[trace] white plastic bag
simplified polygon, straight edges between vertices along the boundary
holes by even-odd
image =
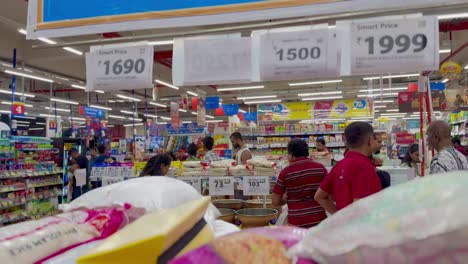
[[[459,171],[421,179],[392,187],[355,203],[340,211],[314,228],[310,229],[305,239],[290,250],[291,254],[308,258],[323,263],[429,263],[468,263],[468,212],[465,207],[468,200],[468,171]]]
[[[114,205],[121,205],[125,203],[129,203],[136,207],[144,208],[149,212],[156,212],[161,210],[174,208],[184,203],[198,199],[202,197],[197,190],[188,184],[180,180],[172,178],[171,177],[140,177],[117,183],[96,189],[86,193],[70,203],[62,207],[65,212],[79,208],[91,208],[108,207]],[[205,219],[210,226],[214,227],[214,222],[220,215],[219,210],[211,204],[205,215]]]

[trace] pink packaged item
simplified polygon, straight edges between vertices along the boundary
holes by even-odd
[[[287,254],[287,250],[301,240],[306,235],[307,229],[292,227],[265,227],[263,228],[256,228],[230,234],[226,236],[216,239],[210,243],[189,252],[182,256],[171,261],[170,264],[196,264],[200,263],[209,264],[231,264],[258,263],[281,264],[289,264],[293,263],[302,264],[316,264],[312,261],[303,259],[297,259],[290,258]]]
[[[2,263],[14,263],[18,264],[27,263],[41,263],[46,260],[80,245],[93,241],[106,238],[121,228],[134,220],[144,214],[144,209],[133,208],[127,204],[123,208],[121,207],[87,210],[77,210],[46,218],[36,221],[31,221],[5,227],[0,229],[0,258]]]

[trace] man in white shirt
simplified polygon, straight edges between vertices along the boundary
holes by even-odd
[[[252,159],[252,155],[249,149],[246,145],[240,132],[234,132],[230,137],[231,142],[233,147],[236,152],[235,153],[235,157],[237,165],[245,165],[247,164],[247,160]]]
[[[427,130],[427,140],[430,148],[434,149],[438,152],[433,158],[430,165],[430,174],[437,174],[452,171],[457,171],[468,170],[468,162],[464,155],[454,148],[453,144],[451,140],[451,130],[449,125],[447,122],[440,120],[432,121]]]

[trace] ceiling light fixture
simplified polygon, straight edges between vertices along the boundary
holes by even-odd
[[[124,110],[120,110],[121,113],[128,114],[136,116],[137,114],[137,113],[130,111]]]
[[[160,46],[163,45],[173,45],[174,43],[174,41],[172,40],[166,40],[162,41],[152,41],[148,42],[148,45]]]
[[[46,38],[40,37],[37,39],[48,44],[54,45],[58,43],[54,41]]]
[[[420,75],[417,73],[413,74],[409,74],[395,75],[385,76],[379,77],[381,76],[367,77],[366,77],[362,79],[366,81],[369,80],[377,80],[381,78],[383,79],[398,78],[413,77],[417,77]]]
[[[199,115],[198,114],[197,112],[191,112],[191,114],[195,115]]]
[[[79,103],[74,101],[62,99],[54,98],[50,98],[51,101],[62,103],[74,105],[79,105]]]
[[[125,99],[137,102],[139,102],[142,100],[132,97],[126,96],[121,94],[117,94],[116,96],[122,99]]]
[[[385,111],[390,112],[399,112],[399,109],[388,109]]]
[[[186,113],[187,111],[187,110],[180,108],[179,111],[182,112]]]
[[[126,117],[114,115],[108,115],[109,118],[118,119],[122,119],[120,120],[126,119]]]
[[[343,81],[341,80],[329,80],[327,81],[322,81],[308,82],[294,83],[290,83],[287,85],[292,86],[297,86],[314,85],[327,84],[340,83]]]
[[[24,116],[19,117],[21,116],[18,116],[14,118],[17,119],[26,119],[35,120],[38,118],[34,117]],[[38,124],[40,123],[35,123]]]
[[[81,90],[86,90],[86,87],[84,86],[74,84],[70,86],[74,87],[72,88],[83,89]]]
[[[112,111],[112,108],[107,107],[103,106],[95,105],[90,105],[90,107],[101,109],[105,110]]]
[[[456,13],[452,14],[449,14],[439,15],[436,17],[440,20],[459,19],[457,18],[466,18],[468,17],[468,13]]]
[[[209,115],[205,115],[206,118],[214,119],[214,116]]]
[[[382,96],[385,97],[398,96],[398,93],[384,93],[382,94],[360,94],[356,96],[361,97],[378,97]]]
[[[251,101],[246,101],[243,103],[248,104],[254,104],[269,103],[279,103],[283,101],[279,99],[275,100],[267,100]]]
[[[303,98],[300,100],[305,101],[311,101],[324,100],[337,99],[341,99],[344,97],[342,96],[329,96],[327,97],[317,97]]]
[[[30,131],[43,130],[46,128],[29,128]]]
[[[243,113],[247,113],[247,111],[240,109],[239,108],[239,112]]]
[[[224,121],[222,120],[207,120],[204,122],[209,123],[219,123]]]
[[[187,94],[189,94],[193,96],[198,96],[198,94],[190,91],[187,91]]]
[[[123,126],[125,127],[129,127],[138,126],[142,126],[145,124],[141,123],[137,123],[135,124],[127,124]]]
[[[8,101],[2,101],[1,104],[8,105],[12,105],[12,103]],[[30,104],[25,104],[24,103],[25,107],[33,108],[34,106]]]
[[[244,90],[261,89],[265,88],[265,86],[261,85],[259,86],[253,86],[237,87],[229,87],[223,88],[219,88],[216,90],[220,92],[225,91],[233,91]]]
[[[25,93],[15,92],[15,95],[27,97],[33,98],[37,97],[33,94],[31,94]],[[0,93],[11,95],[12,93],[12,91],[10,90],[6,90],[0,89]]]
[[[159,80],[155,80],[155,82],[164,86],[177,90],[179,90],[179,87],[173,85],[163,81]]]
[[[441,54],[446,53],[450,53],[451,51],[451,49],[440,49],[439,52]]]
[[[101,90],[94,90],[94,92],[102,94],[106,93],[105,92]]]
[[[149,102],[149,104],[160,107],[166,108],[168,106],[160,103],[154,102],[153,102]]]
[[[382,91],[393,91],[405,90],[409,89],[406,87],[397,87],[395,88],[383,88]],[[379,92],[382,90],[380,89],[370,89],[366,90],[359,90],[359,92]]]
[[[467,65],[463,68],[466,70],[468,70],[468,65]]]
[[[17,30],[18,32],[24,35],[28,34],[26,33],[28,32],[24,29],[21,28]]]
[[[188,124],[192,123],[192,121],[183,121],[182,124]]]
[[[393,100],[379,100],[377,101],[378,100],[374,101],[375,104],[382,103],[392,103],[395,101]]]
[[[403,113],[382,113],[381,116],[404,116],[407,114]]]
[[[136,122],[142,122],[143,120],[139,118],[127,118],[130,120]]]
[[[116,101],[114,100],[110,100],[107,102],[112,103],[116,103]]]
[[[145,114],[144,116],[148,117],[155,118],[155,119],[159,117],[158,116],[149,114]]]
[[[69,117],[70,120],[77,121],[86,121],[86,119],[85,118],[75,117]]]
[[[64,50],[68,51],[77,55],[81,55],[80,56],[84,53],[80,51],[70,47],[63,47]]]
[[[54,81],[50,79],[45,78],[37,76],[24,73],[18,71],[10,70],[6,70],[3,72],[13,75],[20,76],[24,77],[38,80],[46,82],[53,83]]]
[[[68,109],[60,108],[56,108],[52,107],[54,108],[47,107],[43,107],[47,110],[49,110],[61,112],[65,112],[70,113],[70,110]]]
[[[237,97],[237,100],[242,100],[259,99],[276,98],[278,97],[275,95],[266,95],[264,96],[257,96],[241,97]]]
[[[65,81],[69,81],[69,79],[67,78],[56,76],[54,77],[57,79],[64,80]]]
[[[386,108],[388,106],[384,105],[376,105],[375,104],[374,109],[382,108]]]
[[[342,93],[342,91],[333,91],[329,92],[323,92],[307,93],[301,93],[297,95],[303,97],[305,96],[309,96],[324,95],[343,94]]]
[[[57,118],[61,118],[61,116],[57,115],[42,114],[40,114],[38,115],[42,117]]]
[[[171,120],[171,118],[170,117],[160,116],[158,117],[164,120]]]
[[[446,78],[441,81],[442,83],[446,83],[450,80]]]

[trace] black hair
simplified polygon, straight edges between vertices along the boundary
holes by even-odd
[[[308,145],[304,140],[298,139],[292,139],[288,144],[288,148],[287,146],[288,152],[288,153],[297,158],[302,157],[307,157],[309,156]]]
[[[352,149],[361,147],[365,143],[366,137],[367,137],[374,134],[373,128],[370,124],[366,122],[358,121],[359,122],[354,122],[349,125],[346,127],[344,132],[347,144],[348,147]]]
[[[459,137],[453,137],[451,141],[452,141],[453,144],[456,144],[461,145],[461,141]]]
[[[106,148],[106,146],[102,144],[100,145],[99,145],[97,149],[99,154],[105,154]]]
[[[192,156],[196,156],[198,148],[196,144],[194,143],[190,143],[188,146],[187,151],[188,155]]]
[[[212,137],[208,136],[206,137],[205,137],[202,141],[206,149],[211,151],[213,149],[214,143],[214,139]]]
[[[412,167],[412,159],[410,155],[410,154],[414,154],[412,153],[419,151],[419,145],[417,144],[414,144],[410,145],[402,161],[402,164],[406,164],[409,166],[407,167]]]
[[[68,151],[68,155],[71,156],[73,155],[71,154],[78,153],[79,153],[78,149],[74,148],[72,148]]]
[[[139,175],[140,177],[145,176],[163,176],[165,175],[161,175],[161,165],[165,165],[166,166],[170,165],[172,160],[170,156],[167,154],[158,154],[149,159],[146,165]]]
[[[374,139],[376,140],[378,136],[383,136],[379,133],[375,132],[373,135]]]
[[[316,143],[320,143],[325,146],[326,144],[325,140],[321,138],[317,138],[316,141]]]
[[[230,138],[233,138],[239,140],[243,140],[243,138],[240,132],[235,132],[231,134]]]
[[[174,152],[169,152],[169,154],[172,160],[174,161],[178,160]]]

